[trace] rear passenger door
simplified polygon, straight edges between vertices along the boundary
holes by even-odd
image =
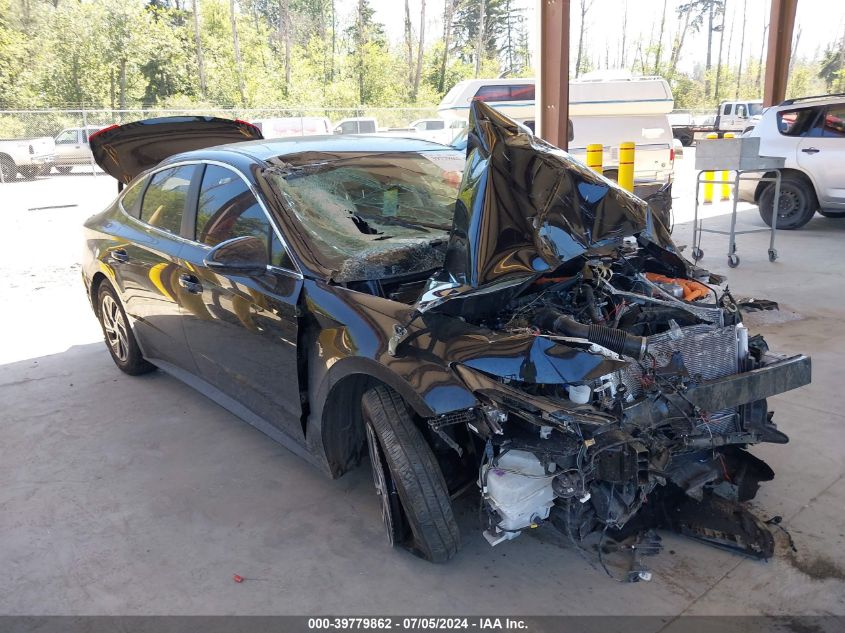
[[[177,282],[177,256],[186,242],[181,235],[187,201],[196,196],[198,165],[190,164],[161,169],[129,188],[122,199],[124,211],[136,220],[127,224],[127,240],[112,247],[109,259],[122,290],[122,298],[126,310],[133,322],[134,330],[145,356],[153,361],[162,361],[195,374],[196,368],[186,346],[180,315],[181,290]]]
[[[800,139],[797,155],[797,161],[804,171],[809,174],[815,185],[821,207],[831,206],[838,208],[845,205],[845,103],[823,108],[811,129]]]
[[[297,344],[298,325],[297,304],[302,282],[275,229],[252,189],[236,170],[216,164],[208,164],[204,170],[196,209],[194,239],[181,253],[180,283],[192,297],[184,299],[183,306],[186,338],[202,378],[223,393],[295,439],[303,441]],[[203,261],[213,247],[225,241],[241,236],[257,236],[265,242],[271,264],[263,274],[252,276],[219,274],[207,268]]]

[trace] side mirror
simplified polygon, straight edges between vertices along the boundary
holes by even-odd
[[[253,236],[244,236],[225,241],[214,247],[204,259],[204,264],[211,270],[223,274],[246,275],[256,275],[264,273],[270,262],[266,243],[260,238]]]

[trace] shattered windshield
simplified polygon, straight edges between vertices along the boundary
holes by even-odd
[[[465,159],[461,153],[449,149],[417,152],[357,153],[324,155],[309,154],[308,161],[297,164],[294,157],[285,157],[286,164],[270,171],[267,175],[310,238],[310,246],[317,252],[325,267],[334,271],[334,281],[376,279],[431,270],[442,266],[446,243],[452,224],[458,188]]]

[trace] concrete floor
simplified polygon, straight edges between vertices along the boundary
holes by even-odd
[[[782,534],[774,561],[756,562],[667,534],[664,553],[648,561],[655,574],[652,583],[619,584],[558,543],[551,532],[538,531],[492,549],[475,528],[476,508],[470,497],[457,504],[464,544],[454,561],[435,566],[386,546],[368,469],[362,468],[335,482],[185,386],[160,372],[132,379],[113,367],[78,279],[79,223],[113,196],[114,184],[105,178],[58,177],[36,183],[16,183],[1,190],[5,229],[0,236],[0,289],[6,305],[0,316],[0,608],[1,614],[522,614],[845,614],[845,441],[841,370],[845,353],[845,286],[838,268],[845,232],[845,221],[816,217],[803,231],[778,234],[780,261],[768,263],[764,234],[741,236],[741,268],[728,271],[723,237],[705,235],[703,265],[729,276],[734,296],[768,297],[799,318],[759,328],[775,350],[811,354],[814,367],[813,385],[770,400],[781,429],[793,439],[787,446],[765,445],[753,449],[775,469],[776,479],[764,485],[754,505],[761,516],[782,515],[799,551],[791,553]],[[58,200],[78,200],[78,208],[29,210]],[[689,241],[690,226],[679,225],[674,232],[679,243]],[[754,211],[742,213],[743,222],[760,227],[760,219]],[[724,214],[710,222],[725,226]],[[248,579],[236,585],[233,573]]]

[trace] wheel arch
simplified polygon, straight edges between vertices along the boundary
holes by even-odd
[[[97,300],[100,286],[102,285],[103,281],[107,281],[108,277],[101,271],[97,271],[93,276],[90,286],[90,296],[91,304],[94,310],[95,314],[99,316],[99,305]]]
[[[809,186],[812,194],[818,202],[818,197],[814,183],[808,174],[800,169],[790,168],[785,168],[780,170],[782,177],[787,176],[793,176],[802,180]],[[754,202],[759,203],[761,195],[768,185],[774,185],[774,182],[761,181],[757,183],[754,194]],[[769,178],[773,178],[777,175],[775,171],[765,172],[764,177]]]

